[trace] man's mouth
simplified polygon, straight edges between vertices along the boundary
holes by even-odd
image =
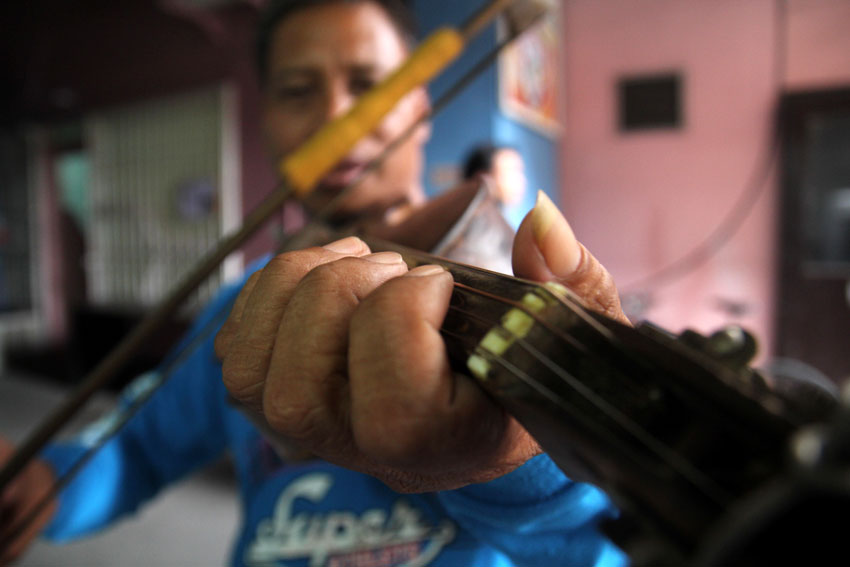
[[[358,178],[366,168],[367,164],[365,161],[346,159],[339,163],[327,174],[320,180],[319,187],[322,190],[337,193],[344,189]]]

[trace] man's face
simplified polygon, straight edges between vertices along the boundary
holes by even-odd
[[[297,11],[277,25],[271,39],[264,102],[264,132],[274,159],[279,160],[294,150],[325,123],[345,113],[358,97],[392,72],[406,57],[407,49],[398,32],[382,8],[370,2],[330,3]],[[336,218],[381,214],[399,203],[421,201],[422,147],[428,136],[428,127],[423,126],[375,171],[368,175],[340,204]],[[418,89],[404,98],[375,131],[359,142],[343,161],[324,177],[304,204],[311,213],[317,212],[345,187],[362,169],[429,107],[424,89]]]
[[[499,195],[500,200],[507,205],[514,205],[519,203],[525,194],[527,183],[524,165],[522,158],[518,152],[509,148],[504,148],[497,151],[493,160],[493,175]]]

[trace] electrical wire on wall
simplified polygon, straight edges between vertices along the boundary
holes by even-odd
[[[696,270],[710,259],[733,238],[753,211],[756,204],[769,187],[768,183],[780,153],[782,128],[781,117],[778,107],[779,96],[783,88],[787,53],[787,27],[786,0],[775,0],[774,5],[774,39],[772,76],[774,87],[774,123],[769,132],[767,141],[755,162],[752,172],[741,193],[727,214],[703,240],[687,253],[658,270],[641,277],[621,287],[621,292],[624,296],[624,304],[629,302],[646,303],[646,295],[652,290],[671,283],[682,278]]]

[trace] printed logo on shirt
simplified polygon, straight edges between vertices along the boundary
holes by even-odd
[[[245,562],[250,565],[286,564],[287,561],[308,561],[309,567],[388,567],[395,566],[416,567],[428,565],[456,535],[456,527],[450,520],[444,520],[435,526],[428,523],[421,512],[404,499],[398,499],[389,511],[379,508],[368,509],[359,514],[346,510],[293,513],[293,504],[299,497],[318,504],[333,486],[333,475],[322,473],[310,473],[287,486],[278,498],[273,517],[260,521],[255,538],[246,550]]]

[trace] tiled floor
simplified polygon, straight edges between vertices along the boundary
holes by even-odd
[[[211,472],[191,479],[165,492],[135,517],[123,521],[108,531],[81,541],[63,545],[54,545],[44,542],[37,542],[17,565],[24,567],[47,566],[87,567],[214,566],[227,564],[230,544],[238,518],[238,507],[235,489],[223,474]],[[15,441],[23,439],[35,424],[61,400],[63,391],[55,386],[35,379],[16,376],[0,375],[0,434]],[[90,419],[110,405],[111,399],[103,397],[94,400],[83,419]]]

